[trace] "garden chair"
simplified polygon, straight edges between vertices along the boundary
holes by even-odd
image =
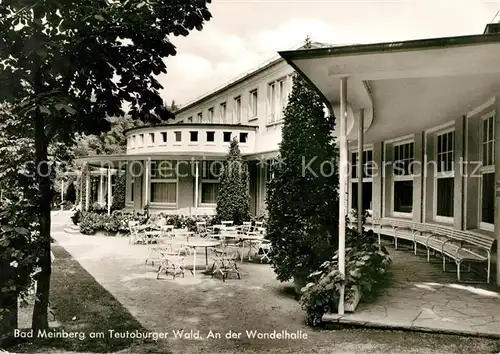
[[[252,223],[250,222],[243,222],[243,223],[239,229],[239,233],[245,235],[249,234],[253,230]]]
[[[233,248],[224,243],[222,245],[214,248],[212,255],[212,263],[213,261],[211,272],[213,278],[217,273],[221,273],[223,282],[225,282],[225,280],[228,276],[230,272],[235,272],[240,280],[241,279],[239,271],[236,262],[238,255]]]
[[[174,228],[174,226],[172,225],[165,225],[167,224],[160,226],[161,236],[161,237],[165,237],[169,238],[173,237],[172,232]]]
[[[256,228],[254,229],[262,228],[264,223],[265,222],[260,221],[256,221],[254,227]]]
[[[206,238],[209,234],[209,231],[207,227],[207,222],[205,221],[201,221],[203,222],[196,222],[196,232],[198,236],[202,238]]]
[[[130,221],[129,223],[129,227],[130,233],[129,243],[133,244],[140,243],[145,243],[145,236],[144,231],[139,228],[138,222],[134,221]]]
[[[271,244],[269,240],[265,239],[266,232],[266,228],[258,227],[254,233],[256,235],[261,235],[263,239],[259,240],[252,240],[251,243],[251,247],[255,252],[255,254],[259,255],[261,262],[261,263],[265,260],[267,261],[265,262],[270,262],[269,253],[271,249]]]
[[[184,262],[185,256],[180,253],[180,250],[174,250],[171,245],[160,242],[160,246],[158,249],[162,260],[157,272],[157,279],[159,279],[162,272],[165,272],[166,276],[170,271],[173,275],[173,280],[180,274],[184,277],[185,266]]]
[[[232,221],[222,221],[221,224],[222,225],[226,227],[233,226],[234,222]]]

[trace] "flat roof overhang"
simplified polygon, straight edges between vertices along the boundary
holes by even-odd
[[[97,155],[75,159],[75,163],[78,165],[82,165],[86,163],[93,167],[104,168],[125,168],[126,164],[133,161],[158,160],[197,161],[218,159],[217,160],[225,159],[228,153],[211,153],[207,152],[199,153],[187,153],[177,153],[173,154],[163,153],[135,154],[103,155]],[[260,160],[272,158],[277,155],[278,151],[268,151],[266,152],[258,153],[242,154],[243,159],[248,160]]]
[[[310,82],[326,100],[336,106],[340,100],[340,78],[347,77],[347,101],[354,112],[363,109],[372,110],[369,125],[365,124],[365,143],[371,143],[425,130],[445,123],[460,117],[489,100],[500,92],[500,34],[481,35],[428,39],[422,40],[301,50],[280,52],[281,56]],[[356,140],[356,129],[351,129],[347,139]]]

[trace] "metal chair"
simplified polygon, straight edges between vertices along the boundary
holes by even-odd
[[[162,240],[159,244],[158,253],[159,251],[162,261],[157,272],[157,279],[159,279],[162,272],[165,272],[166,275],[171,271],[173,275],[174,280],[179,273],[184,278],[185,265],[184,260],[185,260],[185,256],[181,254],[181,250],[174,250],[172,246],[163,242],[167,240]]]

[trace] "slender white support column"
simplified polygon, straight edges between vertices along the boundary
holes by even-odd
[[[358,226],[357,224],[359,234],[362,234],[363,228],[362,220],[363,206],[363,176],[364,172],[363,159],[364,131],[364,109],[361,109],[359,115],[358,140],[358,159],[357,172],[358,182],[357,189],[358,193],[357,200]]]
[[[91,170],[89,166],[86,176],[86,182],[85,205],[85,209],[87,212],[89,208],[90,194],[90,186]]]
[[[150,178],[150,159],[144,161],[145,165],[144,172],[144,197],[143,206],[145,206],[149,204],[149,198]]]
[[[104,180],[103,175],[101,169],[100,171],[99,180],[100,184],[99,189],[99,196],[98,201],[101,206],[104,205]]]
[[[195,214],[199,213],[198,212],[198,207],[199,189],[199,161],[195,161],[195,198],[194,202]]]
[[[339,144],[340,156],[339,183],[339,258],[339,272],[345,276],[345,242],[346,220],[346,210],[345,199],[346,195],[347,165],[347,145],[346,132],[347,124],[346,120],[347,104],[347,78],[343,77],[340,81],[340,112],[339,116],[340,124],[340,140]],[[345,289],[342,285],[339,296],[338,315],[344,315],[344,301]]]
[[[84,184],[83,181],[83,174],[84,166],[82,166],[80,170],[80,189],[79,193],[80,205],[80,210],[83,210],[83,188]]]
[[[107,187],[107,212],[109,216],[111,213],[112,194],[111,174],[111,170],[108,166],[107,173],[108,180]]]
[[[64,199],[64,179],[61,179],[61,211],[65,210],[64,209],[63,205]]]

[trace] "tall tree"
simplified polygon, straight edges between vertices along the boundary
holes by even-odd
[[[32,129],[35,143],[35,163],[40,169],[35,178],[38,186],[37,200],[41,246],[37,255],[37,265],[41,269],[36,278],[38,283],[32,323],[33,330],[48,328],[47,310],[48,306],[51,268],[50,249],[50,209],[52,185],[47,162],[48,146],[51,141],[72,143],[75,132],[97,134],[110,129],[110,124],[106,117],[111,116],[119,117],[124,115],[123,107],[127,103],[131,117],[153,122],[172,116],[164,107],[158,90],[162,87],[155,76],[166,72],[165,58],[176,54],[175,46],[168,39],[169,35],[188,35],[194,28],[201,30],[204,23],[212,17],[206,6],[211,0],[131,0],[125,1],[107,0],[68,2],[57,0],[19,0],[0,2],[0,61],[3,67],[0,73],[0,102],[12,103],[14,117],[21,121],[23,129]]]
[[[218,198],[217,197],[216,216],[219,221],[227,220],[231,220],[237,225],[245,221],[249,220],[250,214],[249,200],[250,200],[248,187],[249,179],[248,166],[243,160],[240,152],[237,139],[236,138],[231,141],[228,153],[224,162],[220,176],[220,184]]]
[[[278,160],[272,167],[272,177],[267,186],[268,236],[272,243],[271,258],[272,264],[279,280],[284,281],[294,278],[298,287],[304,283],[306,277],[326,260],[330,260],[337,248],[338,236],[338,195],[337,152],[332,135],[335,120],[333,116],[325,116],[323,99],[298,75],[294,80],[293,89],[284,113],[284,122]]]

